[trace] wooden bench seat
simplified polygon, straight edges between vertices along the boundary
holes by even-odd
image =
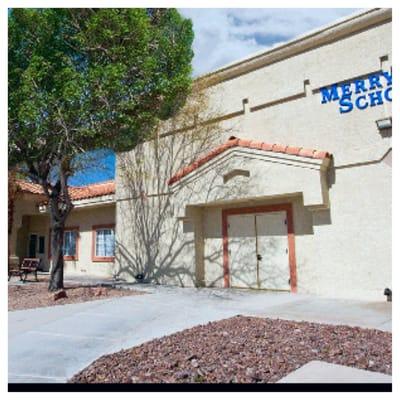
[[[10,280],[11,276],[15,275],[19,276],[21,281],[25,282],[27,278],[28,274],[34,274],[35,276],[36,281],[38,281],[37,272],[40,266],[40,258],[24,258],[22,262],[18,268],[10,268],[9,266],[8,276],[8,280]]]

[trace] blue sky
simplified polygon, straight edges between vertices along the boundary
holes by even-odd
[[[106,150],[102,151],[91,152],[92,159],[88,166],[77,173],[69,179],[69,184],[73,186],[79,186],[114,179],[115,175],[115,154],[111,151]]]
[[[195,53],[193,64],[195,76],[209,72],[227,64],[285,42],[305,33],[344,17],[358,10],[353,8],[298,8],[265,8],[199,9],[179,9],[185,17],[192,19],[195,35],[193,48]]]
[[[208,8],[194,9],[180,9],[181,14],[192,19],[195,36],[193,47],[194,52],[193,67],[193,75],[197,76],[214,70],[232,62],[283,43],[305,33],[344,17],[357,11],[353,8],[331,9],[327,8],[301,9],[288,8],[284,9],[274,8],[257,9],[253,8],[213,9]],[[104,155],[101,151],[97,156],[98,163],[80,172],[70,179],[70,185],[81,185],[113,179],[115,174],[115,155],[111,153]]]

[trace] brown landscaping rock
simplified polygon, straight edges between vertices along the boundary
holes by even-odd
[[[114,297],[131,296],[145,294],[141,291],[127,290],[118,289],[110,287],[84,286],[77,284],[71,284],[67,283],[64,290],[51,293],[48,292],[48,277],[39,276],[39,282],[27,282],[23,284],[12,284],[8,286],[8,303],[9,311],[66,304],[77,303],[103,299]]]
[[[61,299],[66,298],[68,297],[66,291],[63,289],[61,289],[51,293],[50,295],[53,301],[57,301]]]
[[[319,360],[383,373],[391,374],[392,362],[392,333],[372,329],[263,318],[238,316],[232,318],[197,326],[174,334],[150,341],[141,345],[112,354],[103,356],[73,377],[69,382],[78,383],[101,383],[105,382],[120,383],[153,383],[186,382],[193,383],[208,382],[269,383],[276,382],[284,376],[312,360]]]
[[[106,288],[98,287],[100,288],[95,288],[94,291],[94,296],[107,296],[107,292]]]

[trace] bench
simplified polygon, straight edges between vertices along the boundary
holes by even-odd
[[[29,273],[35,274],[35,278],[37,282],[38,281],[37,272],[40,266],[40,258],[24,258],[20,266],[16,268],[9,268],[8,279],[9,281],[12,275],[18,275],[23,282],[25,282]]]

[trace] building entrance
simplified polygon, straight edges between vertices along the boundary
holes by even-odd
[[[230,286],[235,287],[278,290],[290,290],[290,274],[288,248],[288,234],[286,212],[282,211],[249,214],[228,215],[228,235]]]

